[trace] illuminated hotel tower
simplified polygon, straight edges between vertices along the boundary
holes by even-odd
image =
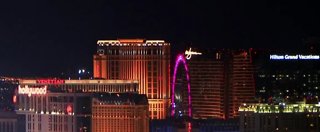
[[[191,90],[192,102],[193,114],[193,118],[199,118],[203,119],[212,118],[217,118],[224,119],[226,115],[224,111],[225,105],[224,106],[225,101],[224,97],[226,90],[225,91],[224,64],[220,57],[219,59],[219,54],[210,54],[204,53],[204,55],[195,55],[190,59],[188,61],[190,80]]]
[[[227,113],[226,117],[228,118],[232,118],[240,116],[238,110],[241,104],[245,103],[249,103],[254,101],[255,93],[254,71],[252,60],[251,49],[249,50],[233,50],[233,51],[229,53],[231,58],[227,57],[225,58],[227,62],[226,73],[225,73],[228,77],[226,87],[230,87],[228,89],[227,96],[227,100],[229,104],[227,104]]]
[[[97,45],[97,53],[94,57],[94,78],[113,79],[120,79],[139,80],[139,93],[147,95],[149,103],[150,119],[164,119],[166,116],[169,103],[170,93],[170,44],[162,40],[154,40],[132,39],[120,39],[118,40],[98,40]]]
[[[193,114],[193,118],[200,118],[204,119],[209,118],[217,118],[224,119],[233,118],[238,116],[238,109],[241,103],[253,101],[255,93],[254,81],[253,74],[253,68],[251,60],[251,55],[250,51],[246,50],[214,50],[212,51],[202,51],[203,55],[194,55],[187,61],[189,69],[192,103]],[[184,100],[187,99],[184,95]]]

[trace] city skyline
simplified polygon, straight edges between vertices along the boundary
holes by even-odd
[[[163,131],[226,131],[230,132],[265,131],[320,131],[320,66],[320,21],[318,3],[309,2],[257,1],[145,1],[102,1],[74,1],[5,1],[0,6],[0,132],[17,131],[39,132],[44,131],[71,132],[130,131],[134,132]]]
[[[0,23],[0,41],[1,45],[0,52],[0,58],[2,62],[0,66],[0,75],[13,76],[57,76],[62,73],[71,72],[76,72],[77,69],[84,68],[91,70],[91,56],[95,51],[95,42],[100,39],[136,38],[155,39],[163,39],[172,44],[173,54],[177,51],[184,51],[185,47],[192,46],[219,48],[300,48],[310,38],[315,38],[315,42],[319,44],[319,21],[317,4],[308,2],[236,2],[193,2],[173,1],[151,2],[144,1],[136,2],[131,2],[127,1],[121,2],[105,1],[87,2],[83,1],[71,2],[50,2],[20,1],[20,5],[13,2],[5,2],[0,6],[2,19]]]
[[[6,119],[5,130],[13,128],[12,126],[18,124],[25,126],[25,130],[41,131],[46,129],[56,131],[64,130],[69,131],[75,131],[74,127],[68,127],[74,124],[76,129],[93,131],[128,129],[135,131],[145,131],[157,129],[175,129],[189,131],[193,130],[206,129],[205,131],[212,131],[222,129],[226,131],[235,130],[245,131],[254,127],[255,123],[247,125],[250,121],[245,112],[241,117],[241,106],[248,106],[254,103],[267,103],[266,108],[278,105],[290,109],[285,105],[293,104],[288,99],[297,95],[302,97],[297,103],[306,104],[306,103],[318,106],[318,79],[319,69],[311,61],[319,62],[319,50],[313,50],[309,52],[299,49],[302,52],[290,52],[286,50],[281,51],[247,49],[207,49],[203,51],[196,48],[187,50],[184,54],[178,54],[175,62],[173,76],[169,77],[170,69],[170,43],[163,40],[125,39],[115,40],[97,40],[97,53],[93,55],[94,77],[89,79],[83,78],[75,79],[43,78],[23,79],[19,78],[1,78],[0,90],[4,106],[15,105],[15,111],[19,117],[11,116],[13,123]],[[131,101],[133,93],[144,98],[143,104]],[[280,127],[268,124],[268,129],[293,129],[285,125]],[[182,105],[188,103],[188,108],[183,106],[177,111],[176,106],[176,101],[180,100],[182,96]],[[296,88],[285,88],[290,85],[289,79],[297,82]],[[303,113],[301,117],[296,115],[292,117],[308,119],[307,113]],[[128,114],[120,108],[127,108],[136,115]],[[318,130],[318,126],[310,122],[310,129]],[[113,95],[107,98],[103,95],[94,96],[96,92],[100,94]],[[181,97],[175,92],[180,90],[185,91]],[[64,119],[69,125],[56,121]],[[140,123],[134,124],[133,120],[140,119]],[[305,130],[307,124],[298,127]],[[277,94],[285,93],[282,99]],[[314,74],[310,74],[308,69],[314,70]],[[120,123],[122,119],[126,118],[126,123]],[[162,126],[176,120],[181,121]],[[287,63],[294,69],[288,70]],[[300,68],[299,64],[308,65]],[[314,97],[309,97],[311,90]],[[3,107],[3,110],[8,111],[7,107]],[[280,83],[284,85],[279,90]],[[188,98],[184,97],[186,90]],[[214,114],[206,113],[212,110]],[[188,111],[187,116],[182,111]],[[274,118],[277,122],[277,113]],[[85,69],[78,72],[84,73]],[[120,99],[113,102],[114,98]],[[283,70],[279,67],[287,67]],[[17,79],[19,83],[15,83],[15,79]],[[129,94],[126,98],[123,94]],[[279,69],[274,72],[273,68]],[[49,122],[38,122],[44,120]],[[182,74],[177,72],[182,70]],[[74,98],[79,95],[79,99]],[[291,106],[296,107],[296,103]],[[236,122],[241,123],[236,126]],[[47,125],[52,127],[42,127]],[[74,117],[78,118],[71,121]],[[20,122],[25,120],[27,123]],[[255,118],[259,115],[249,118]]]

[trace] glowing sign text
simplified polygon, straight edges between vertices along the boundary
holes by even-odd
[[[30,89],[28,85],[25,85],[25,87],[21,87],[19,84],[18,90],[18,94],[26,94],[30,97],[32,95],[43,95],[47,93],[47,86],[41,87],[30,87]]]
[[[36,80],[36,83],[39,84],[63,84],[66,82],[64,80],[54,79],[43,79],[39,80]]]
[[[191,48],[188,48],[190,49],[185,51],[186,59],[190,60],[192,55],[202,55],[202,53],[191,51]]]
[[[318,55],[304,55],[299,54],[295,55],[270,55],[270,60],[316,60],[320,59],[320,56]]]

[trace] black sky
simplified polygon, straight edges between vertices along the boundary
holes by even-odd
[[[32,1],[23,0],[19,1],[0,2],[0,75],[11,76],[55,76],[62,72],[75,71],[79,68],[85,67],[92,70],[92,56],[95,52],[96,48],[96,40],[101,39],[134,38],[159,39],[163,39],[171,43],[174,51],[183,50],[186,46],[220,48],[246,48],[250,47],[257,48],[300,48],[303,44],[304,40],[310,37],[320,37],[320,9],[317,3],[312,3],[305,1],[294,2],[270,1],[250,1],[242,2],[237,0],[221,1],[179,1],[175,0],[161,1],[143,0],[135,1],[129,0],[125,1],[121,0],[112,1],[108,0],[98,0],[94,1],[86,0],[65,0],[63,1],[47,0]]]

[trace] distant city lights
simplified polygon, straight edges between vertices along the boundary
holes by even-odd
[[[86,69],[79,69],[78,72],[78,74],[87,74],[85,73],[89,74],[91,72],[84,70]]]

